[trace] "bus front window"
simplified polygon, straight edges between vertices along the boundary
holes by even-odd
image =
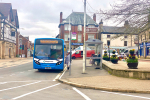
[[[33,55],[37,58],[47,60],[57,60],[59,57],[59,59],[62,58],[62,45],[36,45],[35,48],[35,55]]]

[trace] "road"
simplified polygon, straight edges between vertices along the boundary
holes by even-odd
[[[39,71],[32,68],[32,62],[21,65],[22,64],[19,65],[7,68],[0,68],[0,100],[141,100],[150,99],[150,95],[148,94],[129,93],[111,92],[97,90],[87,89],[78,88],[63,84],[56,81],[54,81],[54,80],[60,72],[58,71],[45,71],[39,72]]]

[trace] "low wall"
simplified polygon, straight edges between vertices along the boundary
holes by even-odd
[[[124,70],[120,69],[122,70],[118,69],[120,70],[110,68],[109,65],[108,65],[105,63],[102,64],[103,70],[104,68],[107,72],[108,70],[108,74],[109,73],[116,76],[122,77],[133,78],[137,79],[150,80],[150,71],[139,71],[137,70],[138,71],[134,70],[130,69],[132,70]],[[106,62],[109,63],[111,62]]]

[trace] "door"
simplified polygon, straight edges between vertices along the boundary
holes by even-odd
[[[9,58],[11,58],[11,48],[9,48]]]

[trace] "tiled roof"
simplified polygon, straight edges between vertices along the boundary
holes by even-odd
[[[13,15],[14,21],[12,22],[15,26],[16,25],[16,27],[19,28],[19,23],[18,19],[17,10],[15,9],[11,10],[13,11]],[[16,22],[16,24],[14,23]]]
[[[69,18],[70,16],[70,21],[71,25],[84,25],[84,13],[82,12],[72,12],[67,18],[60,23],[60,25],[64,24],[67,23],[65,24],[69,23]],[[86,14],[86,25],[93,25],[98,26],[98,25],[90,16]]]
[[[6,17],[8,17],[8,15],[12,9],[11,3],[0,3],[0,12]],[[13,16],[11,14],[10,16],[11,20],[13,20]]]
[[[137,29],[131,27],[127,28],[125,27],[121,27],[107,26],[103,26],[102,29],[102,33],[113,34],[126,34],[131,33]]]

